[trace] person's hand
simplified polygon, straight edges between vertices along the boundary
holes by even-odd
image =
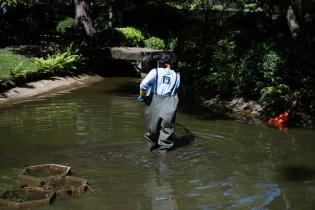
[[[138,96],[138,98],[137,98],[139,102],[144,102],[144,96]]]

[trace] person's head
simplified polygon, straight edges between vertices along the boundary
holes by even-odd
[[[169,51],[165,51],[165,52],[160,53],[159,58],[159,62],[164,66],[170,65],[168,66],[173,67],[176,63],[177,62],[176,57],[174,53]]]

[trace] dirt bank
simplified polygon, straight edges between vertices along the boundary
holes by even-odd
[[[23,87],[16,87],[9,90],[0,94],[0,108],[6,106],[10,106],[10,105],[22,102],[38,96],[57,92],[63,90],[73,89],[85,86],[85,85],[100,81],[104,78],[97,75],[89,75],[83,74],[85,75],[81,75],[69,77],[54,77],[47,79],[28,83]]]
[[[227,101],[221,100],[218,98],[212,98],[214,99],[202,101],[201,105],[211,112],[222,113],[226,116],[242,121],[253,122],[257,124],[265,124],[268,119],[264,119],[265,117],[263,114],[263,107],[256,101],[249,101],[242,98],[235,98]],[[315,124],[314,117],[303,112],[304,111],[296,110],[291,110],[288,117],[287,126],[290,127],[295,127],[314,128]],[[271,117],[276,117],[275,115]]]

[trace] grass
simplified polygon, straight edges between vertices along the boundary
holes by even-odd
[[[28,58],[24,56],[16,54],[13,53],[10,48],[3,48],[1,49],[0,50],[0,78],[9,78],[15,75],[20,75],[27,72],[32,71],[36,68],[33,62],[33,58]]]
[[[78,71],[78,66],[82,66],[84,64],[84,60],[79,52],[79,49],[75,48],[72,43],[62,52],[56,52],[52,55],[45,56],[46,58],[42,57],[38,58],[33,56],[29,57],[24,56],[22,47],[16,48],[9,48],[9,47],[0,49],[0,93],[18,85],[23,85],[28,82],[37,80],[41,78],[49,77],[59,75],[72,75]],[[22,55],[17,53],[22,52]],[[26,55],[30,55],[28,52]]]

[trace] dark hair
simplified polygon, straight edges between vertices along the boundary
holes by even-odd
[[[159,55],[159,62],[162,64],[171,64],[169,65],[174,66],[177,62],[177,61],[176,57],[174,53],[169,51],[164,51],[166,52],[161,52]]]

